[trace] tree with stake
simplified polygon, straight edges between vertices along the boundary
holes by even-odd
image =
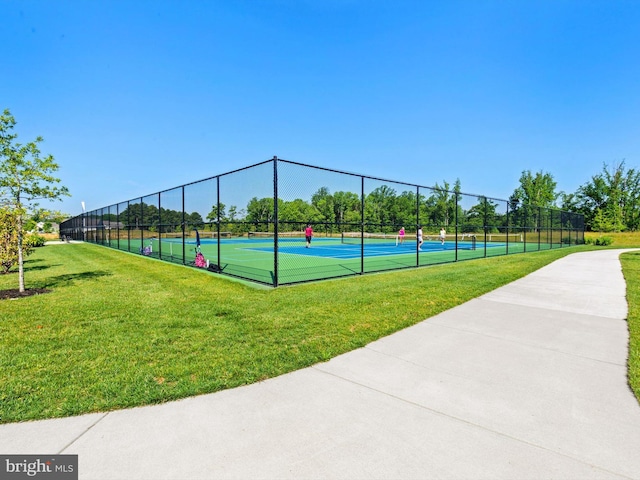
[[[42,137],[37,137],[34,141],[23,145],[16,142],[18,135],[12,132],[17,121],[6,108],[0,118],[0,203],[15,214],[16,221],[19,276],[19,289],[21,293],[25,291],[23,262],[24,218],[29,208],[37,207],[37,201],[45,199],[52,201],[69,194],[67,188],[63,186],[54,186],[61,181],[52,175],[59,168],[52,155],[42,157],[38,145],[43,141]]]

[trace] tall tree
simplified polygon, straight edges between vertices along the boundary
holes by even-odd
[[[461,188],[460,180],[456,179],[453,190],[450,189],[450,184],[444,180],[442,187],[436,183],[433,188],[431,196],[427,200],[425,205],[430,212],[429,217],[431,222],[435,225],[447,227],[455,221],[457,199],[459,200]]]
[[[334,203],[333,201],[334,208],[335,222],[340,223],[351,222],[356,223],[360,221],[361,200],[359,196],[352,192],[338,191],[333,195]]]
[[[323,215],[322,221],[329,223],[333,223],[335,221],[334,200],[332,195],[327,187],[321,187],[311,196],[311,204]]]
[[[640,226],[640,171],[633,169],[626,170],[624,161],[610,166],[604,163],[602,172],[592,176],[591,180],[578,188],[575,198],[575,202],[579,212],[584,214],[587,226],[594,230],[603,231],[638,230]]]
[[[5,109],[0,118],[0,200],[6,207],[16,215],[19,276],[19,292],[25,292],[23,259],[24,260],[23,229],[24,219],[29,209],[37,208],[39,200],[55,200],[64,195],[69,195],[67,188],[63,186],[55,186],[61,181],[53,175],[59,168],[52,155],[42,156],[38,145],[44,140],[39,136],[33,141],[23,145],[17,142],[18,135],[13,132],[16,122],[9,110]]]
[[[513,196],[518,199],[524,204],[548,208],[553,206],[559,194],[555,192],[556,186],[556,182],[551,174],[541,171],[533,175],[530,170],[522,171],[519,181],[521,185],[515,189]]]
[[[394,223],[397,216],[396,199],[396,191],[387,185],[381,185],[372,191],[366,196],[365,203],[365,221],[370,224],[387,225]]]
[[[553,207],[559,195],[555,190],[557,185],[551,174],[541,171],[533,175],[530,170],[522,171],[520,179],[520,186],[516,188],[511,198],[512,201],[520,200],[522,203],[519,213],[524,214],[524,218],[519,219],[524,221],[523,227],[534,232],[539,230],[541,220],[539,207],[548,208]]]

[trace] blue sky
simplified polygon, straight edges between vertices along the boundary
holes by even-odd
[[[16,119],[19,141],[26,142],[43,135],[42,152],[53,154],[60,166],[58,174],[73,196],[50,206],[73,215],[80,213],[82,200],[91,210],[263,161],[273,157],[428,186],[460,180],[463,192],[507,199],[516,187],[522,170],[551,172],[561,191],[573,192],[604,167],[624,161],[628,168],[640,168],[640,2],[612,0],[467,1],[352,0],[98,1],[50,0],[28,1],[0,0],[2,71],[0,78],[0,109],[9,108]]]

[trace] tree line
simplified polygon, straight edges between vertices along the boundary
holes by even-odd
[[[638,229],[640,225],[640,173],[634,169],[628,169],[622,162],[611,167],[605,164],[602,172],[595,175],[572,195],[556,191],[556,183],[551,173],[523,171],[519,180],[519,185],[507,201],[491,199],[483,196],[471,196],[461,193],[461,183],[458,178],[452,187],[447,181],[430,189],[421,188],[419,193],[414,189],[398,192],[387,185],[382,185],[365,195],[364,199],[357,193],[349,191],[331,192],[328,187],[320,187],[309,200],[297,199],[286,201],[278,198],[278,221],[300,231],[306,223],[321,225],[328,231],[338,231],[362,224],[381,227],[377,231],[389,232],[400,226],[411,228],[418,225],[436,228],[449,227],[455,220],[462,234],[487,227],[491,232],[506,227],[538,228],[544,224],[558,228],[576,228],[571,218],[556,219],[549,212],[553,209],[583,214],[585,229],[606,232]],[[141,202],[132,203],[119,213],[106,213],[92,223],[108,220],[130,228],[143,228],[151,231],[166,232],[180,231],[183,226],[213,229],[219,221],[223,230],[237,233],[251,230],[266,231],[273,228],[276,213],[273,197],[253,198],[243,207],[233,205],[228,207],[223,203],[212,206],[210,211],[204,218],[200,212],[183,212]]]
[[[195,229],[218,230],[238,234],[254,231],[262,232],[273,231],[277,217],[279,231],[302,231],[307,223],[313,224],[317,232],[336,233],[344,231],[358,231],[364,227],[369,232],[392,233],[402,227],[414,230],[420,224],[427,232],[456,226],[458,233],[495,233],[502,231],[553,229],[582,229],[582,223],[576,223],[576,217],[564,214],[547,207],[533,207],[522,202],[513,195],[510,201],[495,200],[482,196],[470,196],[460,192],[460,182],[458,179],[451,189],[447,182],[433,188],[409,189],[399,192],[387,185],[381,185],[361,198],[358,193],[347,191],[331,192],[328,187],[320,187],[308,200],[296,199],[287,201],[278,198],[277,211],[272,197],[252,198],[243,209],[233,205],[228,208],[224,203],[212,206],[205,218],[198,212],[181,212],[141,201],[132,202],[116,213],[112,207],[87,214],[86,227],[102,227],[109,229],[140,229],[161,233]],[[528,187],[518,194],[531,194],[532,190]]]

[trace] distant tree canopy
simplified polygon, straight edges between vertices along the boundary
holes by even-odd
[[[185,213],[184,217],[181,211],[162,208],[158,209],[156,205],[150,204],[143,202],[130,202],[128,207],[117,213],[119,214],[104,211],[100,218],[89,218],[89,226],[93,223],[102,224],[106,221],[113,222],[119,222],[118,228],[139,228],[162,232],[169,232],[180,231],[184,222],[185,225],[196,226],[204,225],[204,221],[199,212]]]
[[[477,231],[484,228],[486,220],[493,222],[495,227],[507,226],[506,206],[503,214],[497,214],[498,204],[483,197],[475,197],[478,203],[467,210],[460,205],[460,183],[458,179],[452,190],[447,182],[432,189],[420,189],[420,195],[414,190],[406,190],[399,192],[387,185],[381,185],[365,195],[364,199],[354,192],[339,191],[332,194],[327,187],[321,187],[312,195],[310,202],[300,199],[288,201],[278,199],[278,219],[281,224],[289,224],[287,228],[301,230],[306,223],[321,225],[328,230],[359,230],[364,222],[369,231],[386,232],[393,232],[404,226],[408,229],[416,229],[418,224],[435,230],[453,225],[456,219],[466,232]],[[261,199],[254,197],[249,202],[246,209],[247,215],[240,220],[260,225],[256,228],[268,229],[275,219],[273,199],[269,196]]]

